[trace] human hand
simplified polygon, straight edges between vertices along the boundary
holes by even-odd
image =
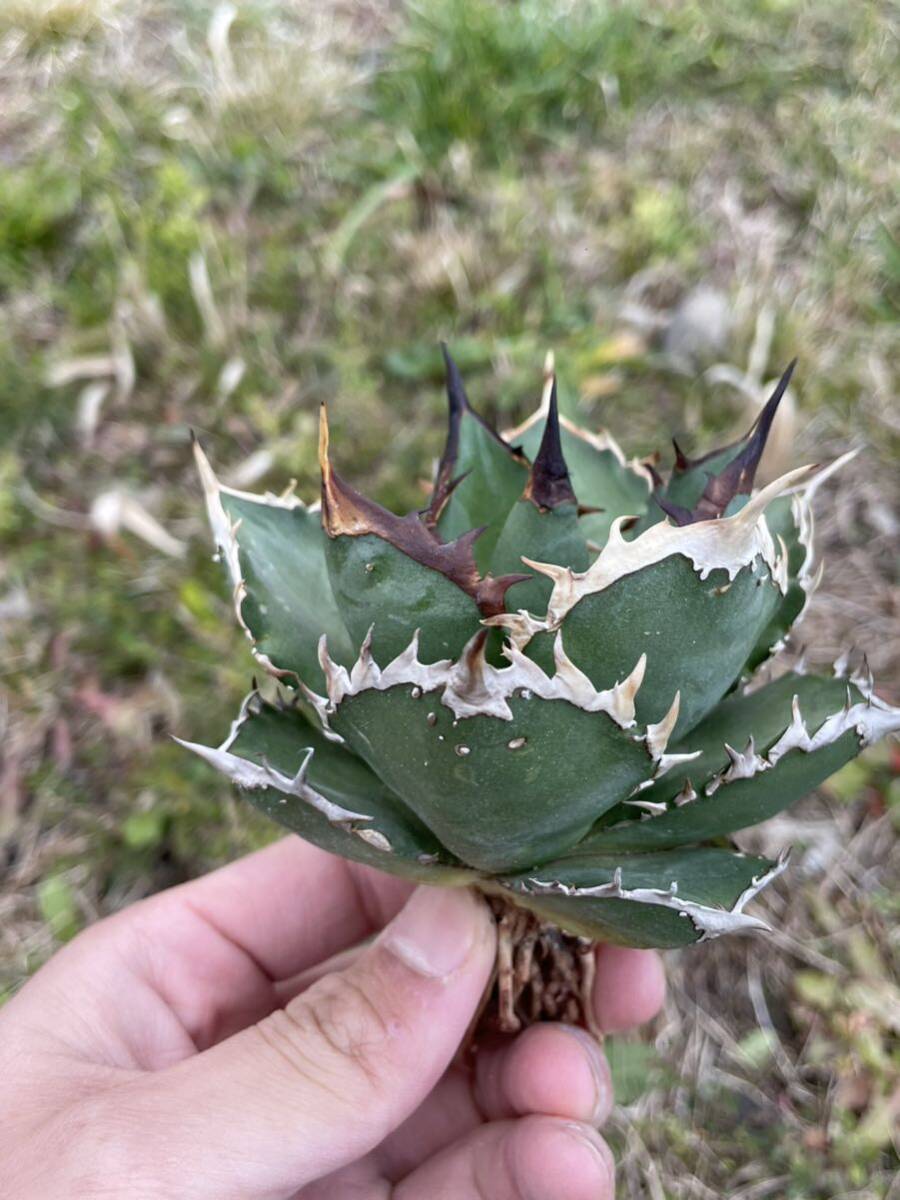
[[[91,927],[58,953],[0,1012],[0,1154],[7,1200],[174,1200],[583,1200],[612,1197],[614,1166],[597,1130],[612,1102],[608,1070],[599,1047],[582,1031],[546,1023],[479,1049],[472,1071],[451,1063],[490,976],[495,950],[494,924],[485,905],[466,890],[419,888],[327,855],[294,837],[193,882],[159,894]],[[650,1018],[663,1000],[661,962],[653,953],[602,947],[597,951],[596,1012],[600,1026],[614,1031]],[[380,929],[373,944],[358,944]]]

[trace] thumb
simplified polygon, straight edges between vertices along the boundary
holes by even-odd
[[[291,1196],[303,1185],[364,1155],[405,1119],[429,1093],[450,1063],[488,983],[495,955],[494,926],[485,903],[470,890],[420,887],[372,946],[345,970],[328,975],[263,1021],[208,1050],[141,1081],[138,1100],[140,1136],[145,1152],[153,1153],[154,1142],[176,1173],[181,1196]]]

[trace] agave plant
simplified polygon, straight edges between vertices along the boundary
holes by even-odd
[[[555,379],[548,369],[539,411],[504,439],[471,408],[458,370],[446,351],[449,427],[427,508],[399,517],[356,491],[332,467],[325,410],[320,425],[321,507],[288,496],[252,495],[219,485],[199,445],[195,449],[214,537],[233,586],[236,614],[262,667],[281,682],[269,700],[253,687],[225,741],[216,748],[184,743],[246,791],[260,810],[325,850],[428,885],[476,887],[488,896],[499,921],[497,1000],[501,1028],[550,1015],[588,1022],[593,940],[645,947],[677,947],[728,932],[766,928],[747,903],[787,865],[740,852],[728,838],[782,810],[900,723],[900,712],[876,697],[868,670],[836,663],[831,676],[808,674],[800,664],[769,680],[760,668],[783,648],[818,579],[811,539],[816,468],[801,468],[754,492],[754,478],[791,366],[745,438],[694,460],[677,448],[674,468],[665,482],[651,463],[628,462],[609,434],[583,431],[558,413]]]

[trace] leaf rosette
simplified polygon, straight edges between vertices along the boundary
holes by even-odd
[[[800,468],[757,490],[754,477],[793,364],[743,439],[693,461],[679,449],[668,481],[651,464],[628,460],[610,434],[582,430],[560,414],[552,369],[537,413],[505,438],[472,408],[456,366],[445,351],[449,416],[446,442],[426,508],[399,517],[355,490],[332,465],[325,410],[320,424],[321,503],[307,506],[295,498],[251,495],[220,485],[198,444],[195,449],[216,545],[229,573],[237,616],[263,669],[280,681],[276,698],[250,693],[222,746],[186,744],[237,783],[266,814],[326,850],[424,883],[477,886],[489,896],[581,938],[665,948],[764,925],[746,906],[787,863],[748,856],[730,844],[730,836],[779,812],[884,734],[900,728],[900,712],[877,697],[867,670],[818,677],[796,668],[762,683],[758,667],[782,651],[818,580],[811,505],[815,468]]]

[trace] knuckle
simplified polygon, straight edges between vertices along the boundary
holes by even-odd
[[[330,1079],[345,1082],[349,1072],[370,1091],[377,1092],[386,1086],[385,1076],[390,1074],[391,1044],[399,1039],[399,1023],[386,1017],[376,1001],[364,986],[347,974],[324,977],[314,989],[293,1001],[284,1009],[272,1014],[260,1027],[270,1045],[297,1071],[307,1077],[312,1075],[320,1085]]]

